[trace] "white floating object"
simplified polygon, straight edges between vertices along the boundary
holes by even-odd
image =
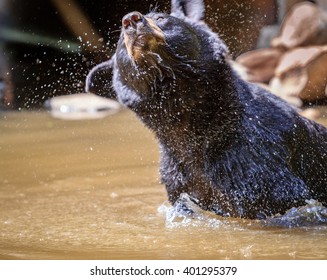
[[[55,118],[70,120],[95,119],[103,118],[109,115],[116,113],[121,107],[119,103],[113,100],[106,98],[101,97],[90,93],[79,93],[70,95],[54,97],[46,101],[45,106],[50,111],[51,115]]]

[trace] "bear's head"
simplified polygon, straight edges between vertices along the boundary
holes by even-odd
[[[172,0],[172,14],[159,13],[155,11],[144,15],[139,12],[131,12],[123,17],[122,22],[121,36],[118,42],[116,51],[111,59],[95,67],[89,74],[86,81],[86,91],[105,94],[113,88],[120,102],[133,109],[142,101],[152,102],[167,99],[182,100],[188,95],[197,94],[200,98],[214,88],[213,84],[221,77],[226,77],[225,58],[228,49],[219,38],[203,21],[204,13],[204,4],[202,0]]]

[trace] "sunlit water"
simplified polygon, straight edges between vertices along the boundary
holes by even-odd
[[[65,121],[52,119],[46,112],[20,112],[0,113],[0,259],[7,259],[327,259],[327,227],[323,225],[297,228],[289,228],[266,226],[257,221],[221,218],[209,213],[198,211],[195,216],[179,215],[166,201],[166,193],[158,178],[158,150],[156,142],[152,135],[130,112],[123,110],[117,114],[101,120],[77,121]]]

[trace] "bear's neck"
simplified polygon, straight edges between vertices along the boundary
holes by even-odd
[[[136,107],[132,108],[141,119],[156,135],[161,145],[165,147],[174,153],[187,150],[191,157],[196,156],[196,152],[203,150],[200,147],[212,146],[214,141],[215,147],[221,147],[222,150],[226,148],[236,136],[243,111],[240,100],[241,91],[235,82],[239,79],[228,64],[223,69],[220,65],[220,70],[216,77],[208,77],[204,80],[186,79],[180,79],[178,84],[173,89],[168,92],[160,92],[152,94],[151,98],[143,98]]]

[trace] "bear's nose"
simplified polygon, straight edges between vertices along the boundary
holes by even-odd
[[[131,27],[134,29],[136,29],[137,25],[138,24],[144,21],[144,18],[142,14],[136,11],[134,12],[132,12],[124,16],[122,20],[122,24],[125,29],[127,29]]]

